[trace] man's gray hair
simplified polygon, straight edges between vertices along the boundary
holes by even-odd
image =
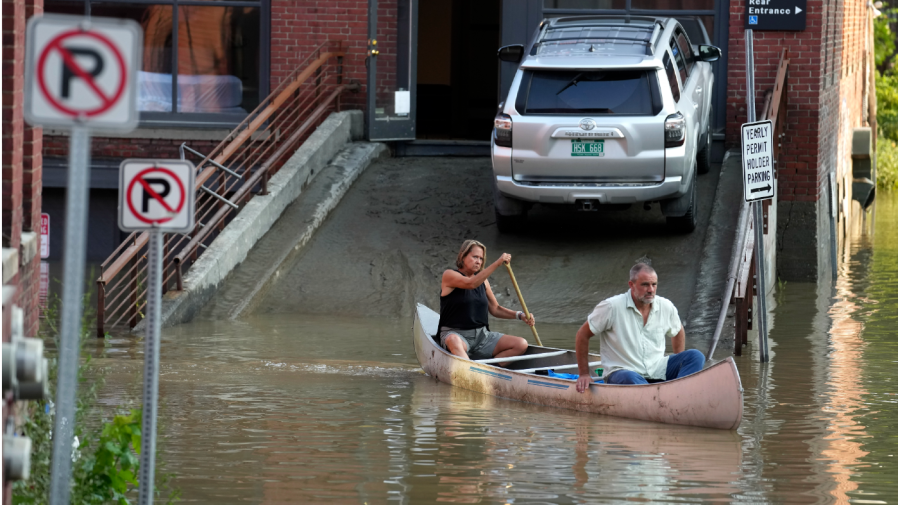
[[[642,262],[638,262],[630,269],[629,276],[629,281],[635,282],[638,276],[642,272],[646,272],[650,274],[657,274],[653,267],[646,263]]]

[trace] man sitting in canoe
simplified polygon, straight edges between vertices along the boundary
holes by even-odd
[[[630,269],[629,291],[609,298],[599,303],[576,334],[576,350],[579,373],[576,390],[581,393],[587,390],[591,381],[588,366],[589,339],[594,335],[599,335],[601,359],[604,371],[603,377],[605,384],[647,384],[649,380],[655,381],[679,378],[700,371],[704,364],[704,355],[696,349],[685,350],[685,333],[676,308],[668,299],[655,295],[658,280],[655,270],[646,263],[638,263]],[[664,356],[666,338],[672,338],[672,347],[675,354]]]
[[[455,356],[473,359],[487,359],[495,357],[509,357],[521,355],[528,349],[528,342],[523,338],[490,331],[488,325],[488,313],[499,319],[519,319],[532,326],[536,323],[532,313],[528,321],[521,312],[505,308],[498,304],[487,279],[500,265],[511,260],[511,254],[504,253],[492,264],[484,268],[486,257],[486,246],[475,240],[466,240],[462,245],[456,260],[457,269],[448,269],[443,273],[441,287],[439,332],[441,345]]]

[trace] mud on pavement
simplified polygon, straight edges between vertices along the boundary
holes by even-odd
[[[698,179],[699,228],[688,236],[670,232],[656,204],[650,212],[637,205],[625,211],[572,212],[534,207],[524,231],[510,236],[496,231],[492,200],[490,158],[391,158],[372,164],[360,178],[303,251],[281,267],[268,291],[253,304],[255,315],[274,313],[338,314],[348,316],[411,317],[415,302],[438,308],[439,277],[446,268],[452,268],[462,240],[476,238],[488,246],[488,262],[504,251],[513,255],[512,265],[529,308],[536,313],[540,321],[552,323],[579,323],[602,298],[625,291],[628,270],[636,260],[648,258],[659,273],[659,294],[673,300],[685,322],[694,291],[707,221],[718,177],[717,167]],[[519,308],[508,274],[502,268],[489,279],[501,305]]]

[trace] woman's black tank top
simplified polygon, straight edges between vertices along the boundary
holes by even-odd
[[[466,330],[484,327],[488,327],[488,301],[486,296],[485,282],[476,288],[472,289],[455,288],[447,296],[440,296],[440,317],[439,328],[445,327],[462,330]]]

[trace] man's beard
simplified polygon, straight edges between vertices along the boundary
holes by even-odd
[[[651,304],[653,301],[655,295],[651,295],[647,294],[640,297],[637,297],[637,301],[638,300],[642,303],[647,304]]]

